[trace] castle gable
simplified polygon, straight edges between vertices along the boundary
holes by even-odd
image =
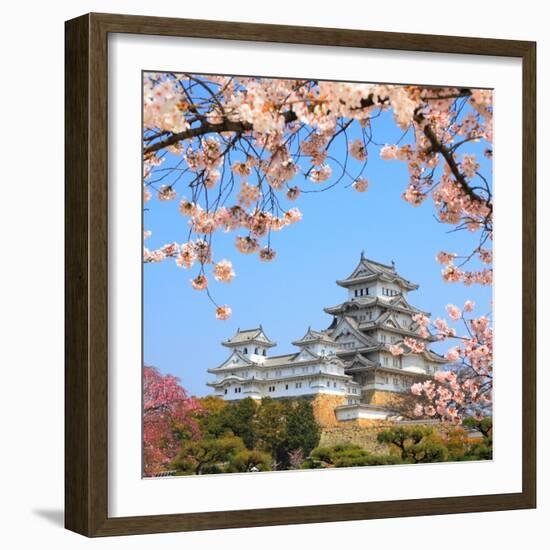
[[[319,359],[319,357],[308,349],[304,348],[296,355],[292,358],[292,362],[308,361],[315,360]]]
[[[244,366],[249,366],[255,363],[249,359],[238,351],[234,351],[227,360],[217,367],[219,369],[228,368],[232,368]]]
[[[367,337],[358,330],[355,320],[348,317],[343,317],[332,332],[331,337],[338,342],[344,341],[349,342],[355,342],[357,347],[371,345],[371,343]]]

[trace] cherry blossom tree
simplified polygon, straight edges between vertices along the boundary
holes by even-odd
[[[437,253],[445,281],[487,284],[492,283],[491,248],[493,209],[490,176],[482,173],[477,151],[490,158],[492,154],[492,91],[479,89],[368,84],[292,79],[208,76],[185,73],[145,73],[143,115],[144,201],[148,202],[155,192],[159,201],[179,201],[179,210],[187,220],[187,239],[144,251],[144,261],[151,264],[170,258],[180,267],[195,271],[191,283],[195,290],[204,291],[216,306],[217,319],[228,319],[232,308],[216,303],[210,291],[212,279],[227,284],[236,276],[229,258],[217,258],[214,237],[221,233],[234,232],[235,247],[242,254],[258,254],[260,261],[273,261],[277,255],[272,243],[274,234],[302,219],[300,209],[292,204],[304,193],[326,191],[341,183],[360,193],[368,190],[368,156],[378,153],[383,160],[405,162],[410,177],[404,184],[403,199],[415,207],[431,197],[437,219],[457,230],[468,230],[480,236],[474,249],[459,253],[443,251]],[[396,125],[411,142],[381,145],[376,139],[376,121],[384,111],[392,113]],[[474,257],[485,266],[480,269],[465,269]],[[175,165],[163,167],[169,155],[177,158]]]
[[[463,417],[470,416],[479,419],[491,414],[493,379],[493,331],[490,325],[490,316],[468,317],[473,311],[474,303],[468,300],[461,309],[451,303],[446,308],[451,323],[460,323],[462,330],[461,334],[444,319],[438,318],[432,323],[423,315],[416,315],[415,320],[420,327],[419,334],[427,336],[429,331],[427,326],[431,326],[437,339],[451,343],[446,355],[449,365],[446,369],[437,371],[432,378],[412,385],[411,391],[417,398],[414,409],[414,414],[419,417],[437,417],[449,422],[460,424]],[[399,355],[406,351],[422,353],[425,343],[407,337],[403,342],[390,346],[391,354]]]
[[[144,471],[145,475],[151,475],[162,471],[178,453],[182,438],[197,439],[200,435],[199,425],[195,417],[203,411],[199,401],[187,394],[180,384],[178,378],[171,375],[162,375],[155,367],[147,366],[143,368],[143,421]]]

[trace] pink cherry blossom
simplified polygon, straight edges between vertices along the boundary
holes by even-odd
[[[216,309],[216,319],[221,320],[227,320],[231,317],[232,311],[230,307],[226,305],[222,306],[218,306]]]
[[[159,200],[164,201],[170,201],[175,199],[176,197],[176,193],[174,189],[170,186],[162,185],[158,191],[157,196]]]
[[[217,281],[228,283],[232,281],[235,276],[232,264],[229,260],[223,259],[214,265],[213,271],[214,277]]]
[[[199,274],[198,276],[191,280],[192,287],[196,290],[205,290],[209,284],[205,275]]]
[[[404,352],[401,346],[396,344],[392,345],[390,345],[389,348],[390,353],[395,356],[398,356],[404,353]]]
[[[436,257],[437,262],[441,264],[449,264],[453,261],[456,256],[456,254],[439,251]]]
[[[350,153],[356,160],[363,161],[367,160],[367,150],[362,140],[358,139],[349,144],[349,149]]]
[[[359,177],[353,182],[352,186],[356,191],[361,192],[365,192],[368,188],[369,183],[368,182],[365,178]]]
[[[236,247],[239,252],[246,254],[251,254],[257,252],[259,248],[258,240],[250,236],[242,237],[237,236],[236,239]]]
[[[276,253],[271,247],[267,246],[260,250],[259,254],[260,260],[265,261],[263,262],[268,262],[272,261],[275,257]]]
[[[462,315],[462,313],[460,309],[454,305],[449,303],[446,307],[447,312],[451,320],[456,321],[460,319]]]

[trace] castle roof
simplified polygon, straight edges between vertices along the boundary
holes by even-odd
[[[386,311],[376,319],[371,321],[363,321],[359,323],[359,330],[364,331],[370,331],[376,329],[382,329],[405,336],[409,336],[418,340],[434,341],[438,339],[431,335],[426,338],[421,337],[417,332],[418,324],[413,322],[407,327],[401,325],[391,311]]]
[[[348,366],[346,368],[346,373],[362,371],[366,369],[376,367],[377,363],[369,359],[360,353],[356,353],[348,362]]]
[[[358,265],[349,277],[336,281],[339,286],[348,287],[377,280],[381,280],[387,282],[394,283],[406,290],[416,290],[418,285],[409,281],[397,273],[394,262],[390,265],[385,264],[366,258],[362,252]]]
[[[358,322],[353,317],[344,315],[337,322],[334,327],[330,328],[330,336],[337,342],[340,335],[346,335],[351,334],[362,344],[366,347],[371,347],[375,346],[379,343],[371,337],[360,330]]]
[[[271,347],[276,346],[276,342],[270,340],[266,335],[261,325],[259,327],[251,329],[242,330],[238,329],[234,336],[223,342],[222,345],[229,347],[235,347],[243,344],[256,343],[264,347]]]
[[[305,335],[301,338],[292,342],[292,344],[300,347],[314,343],[321,342],[334,345],[336,344],[335,340],[328,335],[326,331],[315,331],[309,327]]]
[[[343,313],[350,310],[378,306],[386,309],[390,309],[407,313],[417,314],[417,313],[430,316],[430,313],[419,309],[409,303],[403,295],[388,297],[371,296],[355,297],[351,300],[346,301],[337,305],[324,308],[325,313],[334,315]]]

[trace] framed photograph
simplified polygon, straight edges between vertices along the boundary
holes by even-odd
[[[536,507],[535,222],[535,42],[100,14],[89,14],[66,22],[66,527],[87,537],[518,509]]]

